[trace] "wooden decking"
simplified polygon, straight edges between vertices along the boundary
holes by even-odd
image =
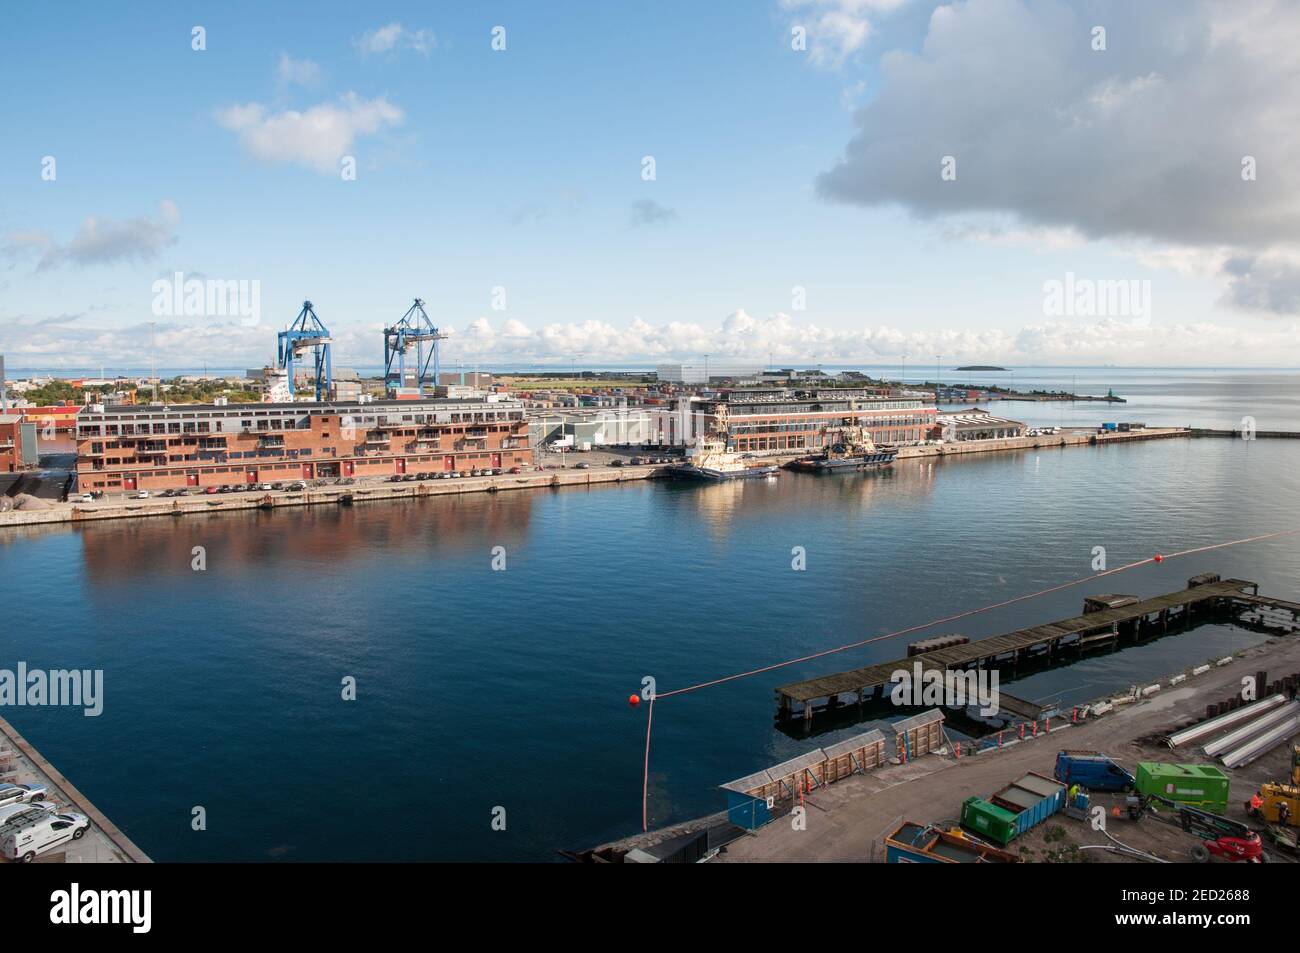
[[[1258,597],[1256,583],[1238,579],[1229,579],[1199,585],[1116,608],[1109,608],[972,642],[939,649],[904,658],[780,686],[776,691],[780,715],[791,716],[794,704],[802,704],[804,718],[811,718],[814,702],[826,698],[828,707],[834,707],[841,696],[852,696],[858,703],[874,696],[877,691],[890,683],[892,673],[900,669],[911,671],[918,661],[924,669],[944,671],[986,667],[1030,657],[1052,656],[1058,648],[1076,644],[1089,635],[1112,633],[1117,639],[1123,630],[1145,621],[1167,628],[1171,618],[1182,620],[1197,607],[1226,600],[1300,610],[1300,605]],[[1028,701],[1015,706],[1028,712],[1034,705]]]

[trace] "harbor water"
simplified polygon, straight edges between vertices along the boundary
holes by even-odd
[[[72,708],[6,708],[2,714],[156,860],[551,860],[559,848],[583,847],[639,830],[646,708],[627,704],[648,675],[665,691],[815,652],[1086,576],[1103,548],[1107,565],[1300,526],[1300,440],[1175,439],[1125,445],[1005,453],[899,463],[889,472],[702,484],[654,481],[579,490],[524,491],[339,508],[311,508],[15,530],[0,534],[0,572],[9,592],[0,616],[0,667],[103,669],[105,698],[98,718]],[[649,792],[650,823],[663,824],[722,809],[719,784],[862,729],[850,724],[806,739],[773,726],[775,685],[904,655],[907,641],[954,632],[977,638],[1076,614],[1088,593],[1165,593],[1205,570],[1255,580],[1266,595],[1300,596],[1300,537],[1284,537],[1147,566],[908,636],[665,699],[655,706]],[[1002,685],[1021,697],[1079,702],[1255,643],[1261,635],[1213,625]],[[1181,420],[1093,405],[1087,418],[1218,425],[1255,407],[1260,429],[1300,429],[1286,414],[1297,388],[1267,400],[1247,375],[1232,411],[1190,393],[1159,396]],[[993,412],[1016,417],[1017,405],[997,404]],[[344,700],[346,679],[355,679],[355,700]],[[207,829],[192,829],[201,806]]]

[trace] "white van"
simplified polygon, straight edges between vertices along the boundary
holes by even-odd
[[[17,820],[0,829],[3,839],[0,843],[0,851],[7,859],[30,863],[38,855],[73,840],[80,839],[88,829],[90,824],[89,818],[80,814],[67,812],[29,819],[25,817]]]
[[[0,808],[0,829],[14,821],[17,817],[30,814],[35,818],[58,811],[56,806],[52,801],[43,800],[35,802],[10,804]]]

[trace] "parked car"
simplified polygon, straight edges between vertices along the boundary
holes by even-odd
[[[90,503],[95,501],[95,497],[88,493],[75,497],[75,502]]]
[[[576,468],[581,469],[590,469],[590,464],[584,461],[576,464]]]
[[[204,488],[204,494],[215,494],[219,492],[219,486],[211,485]]]
[[[44,785],[36,784],[25,784],[3,783],[0,787],[0,807],[16,803],[24,803],[44,800],[47,795],[47,789]]]
[[[407,473],[402,478],[404,482],[413,482],[417,480],[418,476],[416,473]]]
[[[146,499],[150,498],[150,492],[146,490],[141,490],[134,494],[133,499]]]
[[[509,473],[514,474],[519,474],[523,472],[522,466],[515,466],[510,469]]]
[[[621,467],[625,465],[623,459],[616,458],[610,462],[610,465],[616,467]]]
[[[0,850],[7,859],[30,863],[39,855],[69,841],[82,838],[91,823],[85,815],[69,812],[34,818],[11,829],[0,846]]]
[[[271,488],[276,491],[279,491],[285,489],[285,484],[282,482],[276,482],[271,484]]]

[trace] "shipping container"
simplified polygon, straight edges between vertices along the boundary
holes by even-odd
[[[886,863],[1016,863],[1020,860],[1013,855],[973,841],[958,833],[939,830],[931,826],[905,821],[898,828],[884,838]]]
[[[962,802],[961,825],[971,831],[987,839],[1004,846],[1016,836],[1016,818],[1013,813],[977,797],[971,797]]]
[[[1063,750],[1058,753],[1055,769],[1055,778],[1067,785],[1078,784],[1087,790],[1112,792],[1130,789],[1135,785],[1135,778],[1112,759],[1097,751]]]
[[[1030,772],[990,797],[989,801],[994,805],[1013,815],[1016,835],[1022,834],[1061,809],[1065,800],[1066,786],[1058,781]]]
[[[1188,764],[1181,765],[1153,762],[1142,762],[1137,764],[1136,785],[1137,792],[1144,795],[1157,795],[1176,802],[1219,814],[1226,810],[1229,793],[1229,779],[1224,772],[1212,766]]]

